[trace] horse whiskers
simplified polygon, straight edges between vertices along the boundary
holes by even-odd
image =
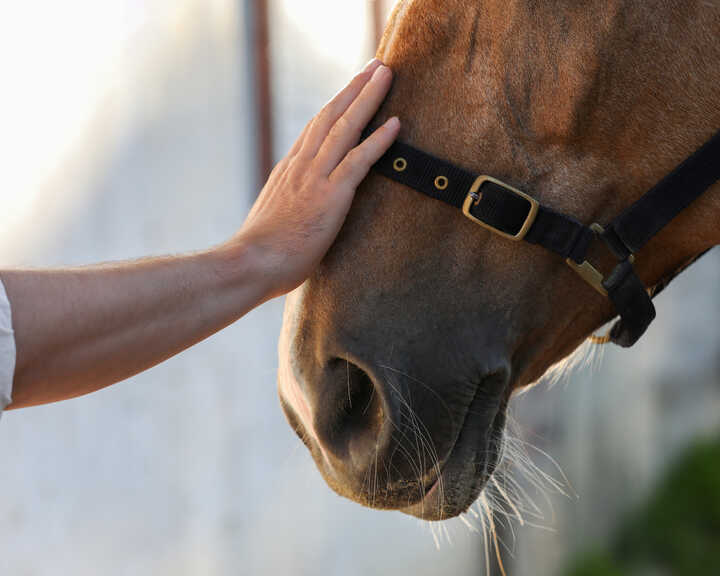
[[[414,425],[414,429],[416,434],[420,439],[423,451],[423,466],[425,463],[424,456],[426,449],[432,460],[432,467],[435,472],[436,480],[438,484],[440,507],[440,511],[442,514],[444,502],[444,486],[438,456],[430,435],[427,429],[417,416],[413,413],[411,408],[410,418]]]
[[[506,440],[506,448],[509,454],[509,459],[529,482],[537,488],[540,493],[546,492],[548,488],[568,498],[577,498],[577,495],[567,477],[555,459],[541,449],[521,439],[508,436]],[[528,449],[538,454],[551,464],[555,471],[560,475],[560,480],[544,471],[532,461],[528,453]]]
[[[469,510],[471,516],[461,515],[459,520],[470,532],[483,534],[486,569],[489,575],[492,552],[501,574],[505,575],[506,571],[502,556],[504,551],[512,556],[517,539],[514,524],[550,530],[545,524],[547,517],[542,508],[519,482],[512,477],[511,471],[519,474],[539,492],[554,516],[554,511],[547,492],[556,492],[569,496],[567,478],[555,460],[538,448],[518,438],[508,435],[503,440],[490,444],[496,448],[501,463],[478,500],[477,507]],[[430,387],[406,374],[388,366],[382,366],[386,373],[388,387],[400,403],[400,416],[409,424],[406,428],[392,424],[401,438],[395,451],[403,453],[410,462],[418,478],[418,485],[422,486],[423,471],[427,470],[428,458],[438,478],[441,506],[444,501],[444,489],[439,459],[431,434],[412,406],[412,388],[399,382],[399,377],[408,378],[409,382],[420,385],[433,392]],[[436,525],[430,524],[430,530],[436,547],[440,547],[443,540],[452,545],[452,537],[446,524]],[[536,466],[529,455],[529,451],[542,455],[560,475],[560,480]],[[509,530],[512,540],[508,545],[499,534],[500,529]],[[388,464],[392,465],[393,453]],[[411,451],[415,454],[415,458],[411,458]],[[443,401],[443,407],[447,410],[447,406]]]
[[[547,521],[546,515],[535,501],[515,478],[509,474],[505,474],[506,481],[516,490],[509,490],[506,492],[509,497],[515,496],[519,500],[515,504],[518,509],[524,512],[526,519],[529,517],[542,522]],[[556,489],[555,485],[544,486],[542,481],[533,477],[531,473],[523,466],[517,466],[516,471],[530,483],[542,497],[550,512],[551,519],[551,523],[555,521],[555,515],[554,508],[548,494],[548,490],[564,494],[565,493]],[[529,508],[522,505],[527,504]]]
[[[402,443],[403,440],[409,440],[404,431],[397,427],[397,425],[392,420],[388,420],[401,437],[389,459],[385,466],[385,467],[389,477],[389,467],[393,466],[392,461],[395,454],[399,451],[404,455],[414,472],[418,478],[417,483],[419,491],[422,491],[423,481],[422,483],[423,470],[420,465],[419,461],[414,458],[409,450]]]
[[[478,502],[479,517],[481,522],[485,560],[485,571],[488,576],[491,574],[490,569],[490,547],[491,541],[496,555],[497,564],[503,576],[507,576],[501,557],[497,532],[493,518],[493,512],[484,493],[482,493]]]
[[[491,481],[496,490],[498,491],[504,500],[508,504],[518,520],[521,526],[524,526],[525,521],[520,511],[500,485],[497,481],[495,477],[491,477]]]
[[[558,480],[549,474],[543,471],[530,460],[528,456],[518,463],[518,468],[524,471],[526,470],[528,479],[535,480],[535,484],[541,484],[545,482],[557,492],[568,498],[578,497],[577,495],[557,463],[548,455],[539,450],[538,453],[545,455],[550,463],[556,466],[558,471],[562,476],[562,480]]]
[[[485,495],[481,496],[485,499],[485,506],[488,513],[488,520],[490,527],[490,531],[493,539],[496,558],[499,568],[503,576],[507,576],[502,560],[502,556],[498,543],[499,538],[497,532],[494,521],[494,516],[493,512],[488,503]]]
[[[506,492],[510,498],[516,498],[515,506],[523,512],[525,520],[525,524],[529,524],[528,517],[540,520],[545,520],[544,515],[539,507],[522,486],[515,479],[506,474],[505,479],[512,484],[512,490],[507,490]],[[528,504],[529,508],[524,505]]]
[[[485,570],[486,576],[491,576],[490,567],[490,554],[487,530],[483,518],[482,510],[480,510],[481,514],[481,520],[483,540],[484,547],[485,563]],[[489,513],[493,513],[490,510]]]
[[[407,373],[389,366],[380,364],[379,367],[386,371],[390,371],[398,375],[402,376],[419,385],[432,394],[441,404],[450,419],[452,420],[453,416],[452,412],[444,399],[426,383],[414,377]]]
[[[393,393],[396,394],[401,406],[401,410],[405,410],[415,437],[415,445],[423,472],[427,470],[425,458],[426,453],[430,458],[438,486],[440,513],[442,514],[444,506],[444,488],[439,459],[431,434],[411,405],[411,397],[408,401],[402,393],[398,386],[393,383],[393,375],[399,374],[404,375],[399,371],[386,368],[392,374],[387,374],[387,383]],[[418,477],[418,482],[422,486],[422,473]],[[401,436],[405,437],[405,433],[401,431]],[[418,382],[414,378],[413,382]],[[408,397],[410,391],[408,388]]]
[[[435,524],[429,523],[428,523],[430,527],[432,536],[436,547],[436,549],[440,550],[440,544],[439,540],[435,531]]]
[[[428,429],[417,415],[411,405],[410,389],[408,388],[409,401],[405,399],[400,391],[390,381],[389,383],[392,389],[398,396],[403,406],[407,408],[409,417],[410,417],[413,424],[417,427],[417,431],[421,433],[426,442],[427,446],[435,460],[438,461],[437,454]],[[413,382],[419,383],[426,387],[428,390],[432,390],[417,379],[413,379],[406,374],[396,370],[397,373],[412,379]],[[443,402],[443,403],[447,411],[447,405]],[[419,430],[421,426],[423,430]]]
[[[462,523],[472,532],[475,533],[479,533],[479,532],[478,528],[463,515],[460,515],[459,518]]]
[[[483,533],[486,570],[490,573],[493,552],[500,573],[505,576],[506,570],[502,555],[507,552],[512,558],[517,541],[515,525],[553,531],[548,525],[554,522],[555,513],[550,495],[556,493],[572,498],[575,494],[569,481],[556,460],[540,448],[508,432],[501,438],[494,438],[489,449],[499,462],[475,506],[458,519],[470,533]],[[393,461],[396,454],[403,454],[417,479],[418,490],[422,490],[426,483],[428,470],[432,470],[438,481],[439,499],[442,513],[444,508],[445,496],[440,460],[431,434],[413,407],[413,385],[420,386],[438,396],[428,385],[405,373],[389,366],[381,366],[385,372],[387,388],[398,402],[400,423],[391,422],[399,441],[384,465],[388,486],[392,471],[397,469]],[[593,363],[598,356],[598,346],[585,346],[560,368],[554,376],[553,384],[566,372],[583,363]],[[437,525],[428,523],[436,547],[441,547],[443,540],[452,545],[452,536],[446,523]],[[550,464],[551,471],[537,465],[530,455],[541,456],[544,461]],[[373,494],[378,490],[377,454],[373,470],[375,475]],[[509,413],[507,429],[511,431],[517,426]],[[507,543],[501,536],[503,530],[509,532]],[[523,484],[531,486],[537,494],[532,494]],[[443,400],[442,407],[450,413],[447,405]]]
[[[401,441],[397,443],[387,462],[383,462],[386,474],[386,491],[390,483],[390,467],[393,467],[392,460],[399,450],[406,458],[409,464],[418,477],[418,482],[419,490],[422,490],[422,483],[423,469],[420,465],[420,462],[416,460],[403,444],[402,440],[408,440],[407,436],[404,431],[395,424],[392,419],[386,416],[386,421],[389,422],[401,437]],[[370,465],[366,471],[363,483],[363,491],[367,493],[369,498],[369,503],[374,506],[378,486],[377,477],[378,455],[379,447],[376,442],[376,454],[375,461]],[[374,479],[372,496],[370,492],[370,474],[374,471]],[[423,457],[419,453],[418,457]],[[367,490],[364,488],[367,484]]]
[[[346,357],[346,364],[347,382],[348,400],[349,404],[349,408],[352,409],[352,400],[351,387],[350,368],[350,364],[348,359]],[[364,412],[363,415],[365,415]],[[374,393],[374,388],[373,391]]]
[[[571,498],[576,495],[567,477],[555,459],[538,447],[516,436],[506,433],[499,450],[502,454],[502,458],[479,498],[475,507],[471,507],[468,511],[476,521],[479,521],[480,527],[467,516],[461,516],[460,521],[473,533],[482,531],[486,573],[490,574],[490,553],[494,552],[500,573],[506,575],[501,548],[512,556],[516,541],[514,522],[524,527],[529,527],[554,532],[554,529],[547,525],[547,514],[543,509],[549,510],[550,524],[554,522],[555,514],[550,494],[555,493]],[[545,461],[549,462],[559,478],[543,470],[531,459],[530,452],[542,456]],[[546,505],[541,507],[523,486],[523,482],[528,482],[541,496]],[[512,538],[511,547],[500,538],[499,529],[509,530]],[[509,414],[508,427],[512,429],[517,427]]]

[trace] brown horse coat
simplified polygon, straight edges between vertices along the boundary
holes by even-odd
[[[339,493],[371,506],[397,508],[431,519],[456,515],[473,503],[497,462],[507,399],[512,391],[532,383],[613,316],[612,307],[557,258],[539,247],[512,243],[474,225],[451,208],[373,174],[362,185],[341,235],[315,275],[288,300],[281,349],[280,395],[289,420],[304,439],[328,483]],[[720,128],[720,1],[656,1],[404,0],[397,3],[377,55],[395,71],[395,85],[377,120],[398,114],[403,122],[402,140],[472,171],[493,175],[533,195],[547,205],[587,223],[609,222]],[[720,188],[716,185],[639,253],[636,268],[645,285],[652,286],[699,253],[720,242]],[[608,257],[601,249],[593,257],[601,263]]]

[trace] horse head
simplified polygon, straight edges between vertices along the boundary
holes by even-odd
[[[537,246],[511,242],[473,223],[452,208],[374,173],[363,183],[337,241],[313,276],[287,299],[280,345],[279,395],[288,420],[309,449],[322,475],[336,492],[368,506],[399,510],[434,521],[464,512],[477,498],[500,459],[507,404],[512,393],[533,383],[615,315],[612,306],[558,258]],[[608,222],[720,128],[720,42],[720,4],[700,1],[591,2],[508,0],[403,0],[396,5],[377,55],[394,70],[395,84],[376,122],[397,114],[403,122],[402,141],[478,173],[492,175],[582,222]],[[719,190],[716,186],[637,254],[637,272],[646,286],[653,286],[718,241]],[[608,264],[606,251],[592,249],[597,262]]]

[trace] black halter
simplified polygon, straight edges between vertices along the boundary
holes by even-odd
[[[375,166],[376,172],[427,195],[461,209],[470,220],[506,238],[540,245],[566,259],[567,264],[601,294],[611,300],[620,318],[611,330],[610,339],[619,346],[630,347],[644,334],[656,314],[649,292],[633,270],[634,254],[683,210],[720,178],[720,131],[715,136],[606,227],[595,223],[589,227],[568,216],[544,206],[527,194],[491,177],[472,173],[401,142],[396,142]],[[600,238],[619,262],[607,278],[585,259],[594,238]]]

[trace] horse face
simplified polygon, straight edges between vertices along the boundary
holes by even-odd
[[[363,185],[340,237],[315,274],[287,299],[280,348],[279,396],[288,420],[309,449],[321,473],[336,492],[370,507],[398,509],[426,519],[444,519],[462,513],[475,501],[499,459],[507,404],[513,389],[535,378],[533,362],[565,345],[570,323],[557,313],[557,306],[573,302],[568,285],[581,286],[579,280],[541,253],[496,238],[465,219],[456,211],[373,175]],[[548,332],[551,321],[560,316],[562,323],[554,335]],[[575,330],[571,347],[583,339]],[[554,278],[559,273],[567,283]]]
[[[337,241],[313,276],[288,298],[280,344],[279,396],[288,420],[309,449],[326,482],[340,494],[371,507],[397,509],[432,521],[459,515],[475,501],[499,460],[507,402],[513,391],[534,381],[553,363],[567,355],[611,315],[610,305],[577,277],[562,260],[536,247],[503,239],[465,219],[459,211],[372,173],[363,183]],[[416,0],[399,2],[378,54],[395,71],[395,86],[377,121],[398,114],[403,122],[402,140],[479,173],[490,174],[529,192],[543,202],[587,222],[606,221],[628,200],[617,194],[596,195],[597,190],[626,189],[629,181],[650,185],[657,174],[634,174],[602,169],[610,153],[594,140],[593,122],[614,116],[592,106],[601,104],[594,82],[621,68],[620,63],[597,60],[599,31],[614,24],[590,14],[569,24],[549,12],[544,27],[537,26],[538,15],[511,13],[505,3],[479,2]],[[628,170],[641,170],[648,162],[627,162]],[[592,253],[599,265],[609,255]],[[618,148],[620,132],[610,144]]]
[[[361,187],[340,236],[314,275],[287,299],[280,349],[280,398],[288,420],[309,449],[325,480],[337,493],[372,507],[397,509],[428,519],[443,519],[462,513],[475,501],[499,459],[506,407],[513,388],[540,375],[535,364],[540,350],[546,356],[575,346],[582,339],[580,331],[563,332],[575,312],[571,286],[586,290],[564,265],[541,251],[496,237],[464,218],[460,212],[376,175],[370,175]],[[378,120],[397,113],[403,121],[402,138],[439,156],[500,176],[527,177],[527,167],[516,161],[511,138],[492,103],[497,100],[497,79],[467,66],[472,54],[473,19],[453,18],[444,9],[416,1],[398,9],[379,55],[394,69],[397,83]],[[554,337],[545,330],[552,323],[561,328]]]

